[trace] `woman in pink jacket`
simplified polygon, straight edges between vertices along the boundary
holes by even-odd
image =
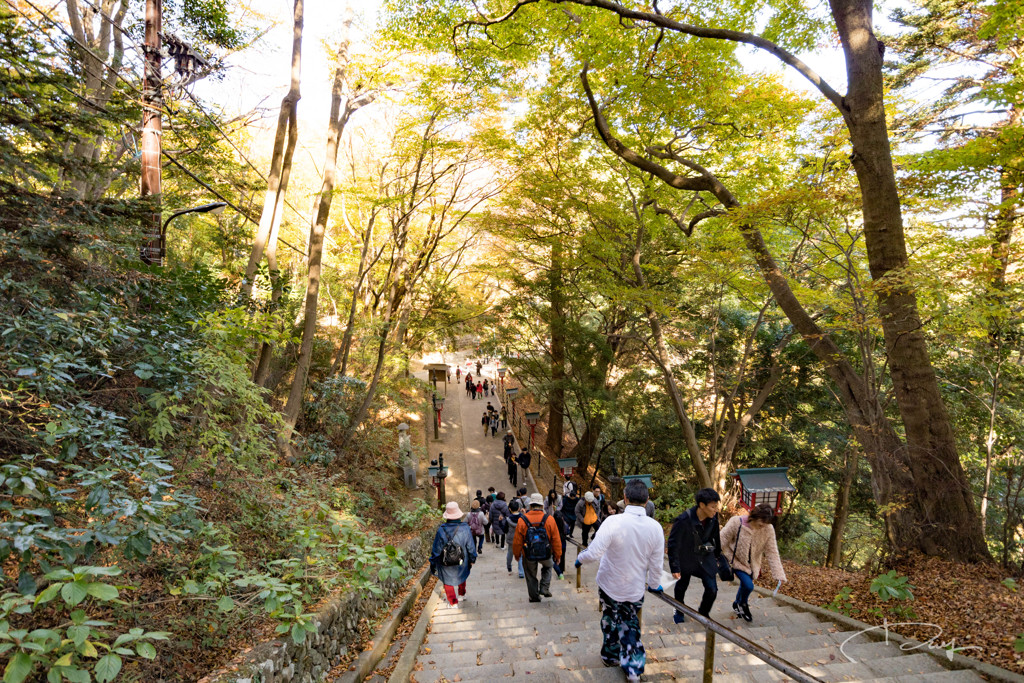
[[[779,555],[773,525],[774,513],[771,505],[764,504],[756,506],[748,515],[738,515],[731,518],[720,533],[722,551],[732,568],[741,585],[732,606],[738,617],[750,622],[752,618],[748,603],[748,599],[753,589],[753,580],[759,576],[762,563],[766,556],[773,577],[777,580],[783,581],[787,580]]]

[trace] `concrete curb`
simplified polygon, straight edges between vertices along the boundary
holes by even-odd
[[[1009,683],[1024,683],[1024,676],[966,656],[956,653],[949,656],[946,650],[936,645],[931,645],[881,628],[826,609],[782,594],[776,594],[773,599],[781,603],[816,615],[824,619],[841,625],[855,631],[864,631],[865,637],[878,641],[885,640],[898,644],[902,650],[913,650],[929,654],[945,666],[953,666],[960,669],[971,669],[992,679]],[[754,591],[765,597],[772,597],[772,591],[755,585]]]
[[[387,683],[407,683],[411,678],[419,651],[426,637],[426,632],[434,611],[440,599],[439,593],[435,590],[431,594],[424,606],[419,619],[403,650],[401,655]]]
[[[387,652],[401,622],[414,606],[430,576],[429,565],[423,568],[412,589],[400,606],[393,610],[388,620],[374,637],[369,648],[360,654],[355,663],[355,670],[346,672],[337,679],[337,683],[358,683],[366,678],[373,670]]]

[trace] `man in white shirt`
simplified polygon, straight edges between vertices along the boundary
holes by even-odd
[[[645,668],[646,655],[640,636],[638,612],[643,603],[645,583],[654,591],[661,591],[660,579],[664,554],[664,533],[659,523],[646,515],[645,508],[649,495],[646,485],[641,480],[632,480],[625,486],[625,499],[627,503],[624,514],[610,516],[604,521],[587,549],[579,554],[576,561],[577,565],[600,561],[596,579],[602,608],[601,626],[603,637],[601,656],[605,666],[621,666],[629,681],[638,681]]]

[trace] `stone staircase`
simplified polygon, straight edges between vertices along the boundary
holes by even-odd
[[[570,558],[565,580],[552,580],[552,598],[529,604],[524,580],[518,579],[515,564],[511,577],[505,569],[505,553],[487,544],[467,583],[467,595],[456,609],[449,609],[442,598],[432,615],[430,630],[420,650],[412,679],[419,683],[439,681],[489,681],[510,678],[550,682],[587,682],[625,681],[621,669],[604,667],[599,656],[601,637],[594,564],[584,567],[582,592],[575,591],[574,547],[566,549]],[[736,585],[721,584],[712,618],[823,681],[883,681],[887,683],[947,683],[985,680],[972,670],[948,670],[942,661],[922,651],[901,651],[897,644],[872,641],[867,637],[766,597],[751,596],[752,623],[737,619],[730,609]],[[645,598],[642,627],[647,656],[646,681],[700,681],[703,669],[704,629],[690,621],[676,626],[672,619],[672,608],[650,594]],[[788,680],[785,676],[741,648],[719,637],[716,646],[714,681],[731,683]],[[696,606],[703,588],[699,582],[692,582],[685,603]]]

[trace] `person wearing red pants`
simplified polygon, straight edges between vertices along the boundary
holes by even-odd
[[[472,566],[477,558],[476,546],[470,526],[462,521],[463,514],[457,501],[447,502],[443,516],[445,520],[438,528],[433,542],[430,560],[431,571],[443,585],[450,609],[459,607],[458,596],[466,596],[466,583]]]

